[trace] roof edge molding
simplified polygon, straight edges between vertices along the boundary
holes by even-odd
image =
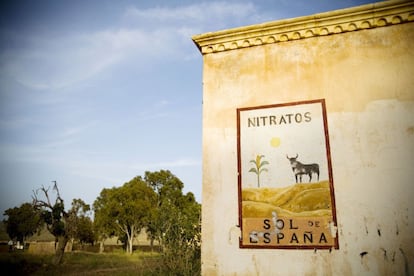
[[[193,36],[192,38],[202,54],[207,54],[237,49],[262,45],[315,37],[337,34],[347,32],[369,29],[410,22],[414,21],[414,1],[399,0],[397,1],[387,1],[364,5],[307,16],[269,22],[248,26],[197,35]]]

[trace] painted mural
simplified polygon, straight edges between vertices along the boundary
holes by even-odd
[[[238,139],[238,153],[239,221],[242,232],[240,243],[240,248],[273,248],[290,249],[339,248],[338,240],[336,234],[336,215],[332,171],[330,158],[329,139],[326,115],[325,100],[315,100],[237,109]]]

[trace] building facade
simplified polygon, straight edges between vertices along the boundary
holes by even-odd
[[[414,168],[414,2],[410,1],[387,1],[303,17],[271,22],[194,36],[193,39],[203,56],[203,156],[202,225],[202,275],[408,275],[414,273],[414,229],[413,224]]]

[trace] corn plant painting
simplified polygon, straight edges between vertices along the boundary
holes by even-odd
[[[250,163],[252,163],[255,165],[248,171],[254,173],[257,175],[257,185],[260,189],[260,174],[265,171],[266,171],[267,173],[268,169],[263,167],[269,164],[269,162],[263,160],[264,156],[265,155],[257,155],[255,159],[254,160],[250,160]]]
[[[337,230],[337,224],[328,134],[325,101],[322,99],[290,103],[241,108],[237,109],[237,138],[239,214],[239,223],[242,234],[240,241],[240,248],[304,249],[339,249]]]

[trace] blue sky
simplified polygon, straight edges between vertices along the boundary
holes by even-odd
[[[50,186],[55,179],[68,206],[73,198],[81,198],[91,205],[102,189],[121,185],[146,171],[168,169],[184,182],[186,192],[191,191],[201,203],[202,170],[202,57],[191,39],[192,35],[281,19],[301,16],[374,2],[345,0],[341,1],[287,0],[239,1],[131,1],[127,0],[63,1],[1,1],[0,6],[0,212],[31,200],[32,191],[42,186]]]

